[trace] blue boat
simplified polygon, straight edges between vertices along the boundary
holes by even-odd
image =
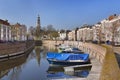
[[[68,65],[66,66],[73,65],[79,65],[86,64],[90,63],[89,56],[89,54],[81,54],[67,53],[62,53],[52,52],[48,52],[47,55],[47,59],[49,63],[49,64],[60,65]]]

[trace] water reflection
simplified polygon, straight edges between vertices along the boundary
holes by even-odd
[[[36,79],[36,80],[40,78],[38,75],[36,77],[36,74],[38,74],[42,73],[38,70],[42,68],[40,66],[41,58],[41,54],[40,54],[43,50],[44,49],[40,46],[36,46],[32,52],[31,53],[16,57],[17,58],[10,59],[5,61],[1,61],[0,64],[0,78],[3,80],[29,80],[33,78],[33,80]],[[37,71],[39,72],[36,72]],[[30,75],[32,76],[29,76]]]
[[[48,70],[47,71],[48,74],[47,75],[48,78],[65,78],[78,77],[87,77],[91,68],[91,67],[77,68],[73,69],[76,71],[72,72],[64,72],[64,66],[49,66]]]
[[[115,53],[116,58],[119,66],[120,68],[120,55],[117,53]]]
[[[62,72],[64,71],[63,67],[57,66],[49,66],[48,70],[46,71],[49,73]]]
[[[0,78],[1,78],[6,75],[8,75],[8,72],[11,70],[7,69],[9,70],[0,71]]]
[[[87,77],[89,73],[89,71],[87,70],[83,70],[79,71],[79,70],[75,72],[74,73],[75,76],[83,77]]]
[[[28,56],[28,54],[27,54],[20,56],[16,58],[10,59],[5,61],[1,61],[0,64],[0,78],[2,78],[4,76],[8,76],[9,75],[9,79],[12,80],[17,80],[19,73],[21,73],[22,69],[21,68],[21,64],[24,64],[25,63]],[[7,80],[6,78],[5,80]],[[23,65],[23,67],[24,67],[24,66]],[[9,73],[10,74],[8,74],[8,73]]]
[[[40,61],[41,57],[40,52],[44,51],[40,48],[43,46],[35,46],[35,49],[36,57],[39,67],[40,65]]]
[[[52,45],[48,45],[46,44],[42,46],[35,46],[35,47],[32,52],[31,52],[28,54],[23,55],[16,58],[11,59],[4,61],[0,62],[0,79],[3,80],[47,80],[55,78],[67,78],[79,76],[82,77],[86,77],[83,75],[86,75],[87,76],[91,68],[84,68],[86,69],[79,68],[75,68],[75,72],[72,75],[64,72],[63,66],[50,66],[47,60],[46,59],[46,55],[48,51],[52,51],[56,52],[57,50],[58,49],[54,46]]]
[[[61,66],[49,66],[48,70],[47,71],[47,76],[49,79],[58,78],[68,78],[73,77],[64,73],[64,68]]]
[[[44,48],[48,51],[50,51],[57,52],[58,51],[56,46],[55,45],[43,44]]]

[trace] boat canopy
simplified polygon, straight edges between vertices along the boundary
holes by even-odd
[[[81,54],[67,53],[62,53],[52,52],[48,52],[47,55],[47,59],[54,59],[62,61],[67,60],[88,60],[89,58],[89,54]]]
[[[77,48],[73,47],[72,50],[80,50]]]

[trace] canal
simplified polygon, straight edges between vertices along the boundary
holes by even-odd
[[[116,58],[119,66],[120,68],[120,54],[116,53],[115,54]]]
[[[53,47],[44,45],[42,46],[37,46],[29,53],[24,55],[18,56],[18,57],[3,61],[0,61],[0,80],[47,80],[63,78],[69,78],[73,77],[71,78],[80,77],[87,77],[91,68],[92,67],[80,68],[76,68],[74,73],[71,74],[71,73],[68,74],[64,72],[63,66],[53,66],[49,65],[48,61],[46,59],[46,53],[49,51],[57,51],[56,47]]]

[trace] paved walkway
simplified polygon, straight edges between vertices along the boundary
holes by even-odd
[[[120,71],[116,58],[113,50],[111,46],[108,46],[104,45],[104,46],[107,50],[107,51],[104,62],[103,63],[101,73],[100,80],[120,80]]]
[[[91,57],[92,68],[89,75],[88,76],[86,80],[99,80],[100,75],[102,66],[101,67],[101,63],[95,58]]]

